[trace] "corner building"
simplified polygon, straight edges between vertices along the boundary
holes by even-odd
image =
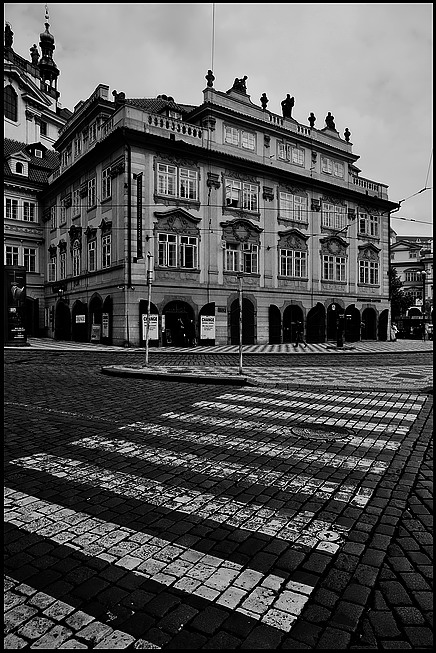
[[[345,340],[386,339],[389,315],[388,269],[389,263],[389,212],[398,206],[388,200],[387,186],[361,177],[347,128],[342,138],[329,112],[325,126],[317,130],[311,113],[308,126],[300,124],[283,108],[283,116],[269,112],[265,93],[259,106],[250,100],[244,79],[237,79],[228,91],[215,90],[210,70],[200,106],[180,104],[167,94],[150,99],[128,99],[100,84],[89,99],[78,104],[55,144],[62,160],[43,199],[47,249],[46,309],[55,314],[50,335],[59,339],[92,340],[128,346],[145,345],[148,300],[150,296],[150,345],[239,344],[239,306],[242,298],[242,339],[244,344],[294,342],[296,323],[302,321],[307,342],[323,342],[337,339],[338,316],[344,316]]]

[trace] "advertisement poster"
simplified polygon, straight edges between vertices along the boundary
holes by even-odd
[[[215,339],[215,316],[201,316],[200,331],[200,338],[203,340],[208,339],[212,340]]]
[[[100,342],[101,330],[101,325],[92,324],[91,329],[91,342]]]
[[[109,336],[109,313],[102,313],[102,326],[101,337],[104,338],[108,338]]]
[[[150,340],[159,340],[158,327],[158,314],[152,314],[148,317],[150,317],[150,322],[148,338]],[[147,334],[146,332],[147,328],[147,314],[142,314],[142,332],[143,330],[142,336],[143,340],[146,340]]]
[[[5,297],[7,305],[7,341],[13,344],[27,344],[26,330],[25,326],[26,318],[25,312],[26,292],[26,271],[13,268],[5,267]]]

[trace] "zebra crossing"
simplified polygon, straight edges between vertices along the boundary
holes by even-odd
[[[188,604],[191,596],[204,600],[204,605],[218,605],[289,634],[316,586],[300,580],[298,574],[286,570],[279,562],[266,571],[256,564],[256,557],[243,563],[236,547],[225,554],[215,546],[204,552],[197,529],[202,524],[211,532],[224,529],[230,539],[236,533],[235,541],[250,542],[252,538],[263,538],[265,545],[280,543],[280,550],[297,550],[306,557],[318,552],[333,560],[345,543],[352,526],[342,515],[349,507],[363,511],[422,408],[425,398],[417,393],[405,393],[341,391],[280,390],[266,387],[246,387],[233,391],[224,391],[213,401],[196,401],[186,410],[169,410],[151,421],[112,422],[109,434],[93,428],[99,417],[74,414],[89,422],[89,434],[47,452],[25,455],[11,461],[11,466],[73,487],[134,501],[166,516],[159,535],[151,528],[129,527],[68,506],[9,487],[5,488],[5,521],[29,534],[124,570],[166,588],[181,592]],[[104,633],[106,638],[132,643],[135,637],[122,629]],[[183,524],[180,538],[169,538],[166,530],[175,524]],[[143,648],[159,648],[154,643],[143,641]],[[81,639],[84,629],[70,635]],[[63,417],[69,419],[75,415],[68,411]],[[110,428],[103,417],[100,425]]]

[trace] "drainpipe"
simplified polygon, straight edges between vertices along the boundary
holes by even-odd
[[[131,206],[131,147],[126,138],[125,129],[123,129],[123,133],[128,156],[127,163],[128,180],[127,183],[128,188],[127,209],[127,228],[128,232],[127,263],[127,288],[130,289],[131,287],[131,227],[132,223]]]

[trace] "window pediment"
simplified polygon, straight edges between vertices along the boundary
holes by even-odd
[[[164,231],[172,233],[181,233],[185,234],[190,233],[197,235],[199,234],[198,222],[201,222],[201,218],[192,216],[185,210],[179,208],[164,212],[155,212],[154,214],[158,220],[154,228],[159,231]]]
[[[259,242],[259,235],[263,230],[263,229],[247,220],[243,219],[236,219],[238,220],[222,222],[219,224],[223,229],[223,237],[226,241],[235,243],[252,242]]]
[[[336,236],[337,237],[333,237],[320,239],[322,253],[327,254],[331,254],[340,256],[342,255],[346,255],[346,251],[350,244],[341,238]]]
[[[279,240],[279,248],[285,249],[308,250],[307,241],[309,237],[298,230],[294,229],[278,232]]]

